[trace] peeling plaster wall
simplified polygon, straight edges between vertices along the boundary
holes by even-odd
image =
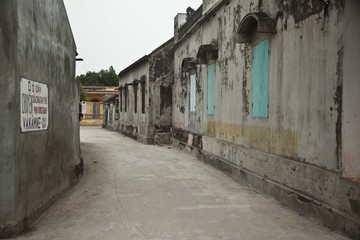
[[[359,236],[358,226],[360,215],[357,206],[360,202],[354,203],[355,198],[360,199],[360,187],[355,184],[341,178],[342,120],[343,69],[345,38],[345,18],[344,11],[345,1],[334,1],[328,7],[321,1],[256,1],[234,0],[229,2],[219,1],[222,5],[216,13],[211,13],[180,42],[175,42],[174,59],[175,79],[173,90],[173,142],[204,159],[215,159],[226,162],[231,166],[277,184],[313,201],[318,201],[322,209],[332,209],[346,215],[346,224],[336,226],[336,221],[323,223],[342,230],[350,235]],[[200,45],[214,43],[219,48],[219,57],[216,63],[216,81],[215,116],[207,116],[207,74],[206,65],[197,66],[197,81],[196,112],[189,112],[189,74],[182,71],[181,65],[184,58],[196,57]],[[252,77],[253,45],[268,37],[269,40],[269,118],[252,118]],[[275,35],[258,34],[252,44],[238,44],[236,33],[241,21],[247,13],[261,11],[269,13],[276,21]],[[276,196],[279,200],[287,201],[284,196]],[[319,218],[313,211],[309,215]],[[330,219],[337,219],[334,213]]]
[[[120,131],[125,134],[132,137],[140,139],[145,139],[150,138],[153,133],[153,130],[148,128],[150,122],[149,115],[149,89],[150,91],[149,82],[149,64],[146,60],[146,62],[141,64],[124,75],[120,77],[119,85],[123,87],[127,84],[132,84],[136,80],[145,80],[145,114],[142,113],[141,90],[141,84],[138,84],[137,89],[137,94],[138,98],[137,105],[137,113],[134,112],[134,107],[135,103],[134,96],[134,85],[128,85],[128,97],[127,112],[125,112],[125,99],[124,88],[122,91],[122,110],[120,113]]]
[[[360,17],[359,13],[360,9],[360,2],[355,0],[351,0],[347,2],[345,11],[346,15],[346,23],[345,30],[346,28],[345,40],[343,74],[344,78],[343,89],[343,103],[342,136],[343,138],[341,155],[342,159],[343,174],[345,177],[360,178],[360,108],[360,83],[359,79],[360,53],[360,49],[359,45],[360,41],[360,33],[358,24],[360,21]]]
[[[63,1],[54,0],[44,1],[31,0],[23,1],[5,1],[0,2],[0,91],[3,98],[1,102],[2,113],[0,119],[0,237],[13,235],[20,232],[39,217],[57,198],[73,184],[78,181],[80,161],[79,130],[79,89],[75,79],[75,67],[76,47]],[[48,130],[21,133],[20,122],[20,85],[21,77],[46,84],[48,88]]]
[[[187,42],[186,46],[180,46],[175,50],[174,69],[174,80],[175,78],[173,89],[173,126],[179,128],[183,128],[191,130],[195,132],[198,131],[203,132],[204,128],[202,126],[200,122],[203,118],[201,110],[195,113],[190,113],[189,108],[190,108],[189,101],[190,93],[189,89],[190,81],[190,73],[184,72],[181,68],[183,58],[196,57],[197,49],[201,43],[201,37],[199,34],[196,36],[192,36]],[[203,85],[201,81],[199,81],[199,77],[201,74],[200,69],[198,66],[197,77],[197,83],[199,86],[199,90],[204,89]],[[197,95],[197,106],[201,107],[203,103],[202,95]]]
[[[16,219],[16,208],[17,206],[15,201],[16,183],[15,179],[16,163],[14,159],[16,152],[16,133],[19,126],[12,124],[8,124],[13,122],[13,116],[18,114],[19,108],[15,103],[17,102],[18,96],[14,90],[17,88],[16,75],[16,64],[17,14],[17,2],[10,0],[0,2],[0,9],[0,90],[2,98],[0,105],[2,112],[0,115],[0,196],[0,237],[1,235],[1,225],[6,222]]]
[[[120,86],[124,86],[128,83],[128,100],[129,100],[127,112],[124,111],[125,101],[124,92],[122,95],[122,112],[120,112],[120,131],[129,136],[137,139],[141,142],[149,144],[154,143],[154,135],[158,130],[170,132],[172,117],[172,97],[173,69],[173,52],[171,48],[173,45],[173,39],[171,39],[147,56],[147,61],[143,63],[135,65],[124,74],[120,73]],[[146,84],[145,89],[145,114],[142,113],[141,84],[137,84],[137,114],[134,111],[135,98],[133,80],[145,80]]]
[[[172,87],[174,76],[174,69],[173,60],[174,58],[172,49],[173,43],[172,39],[161,47],[153,52],[150,56],[149,63],[150,67],[149,80],[151,83],[151,95],[152,103],[150,110],[152,114],[153,123],[156,127],[156,129],[164,129],[162,130],[170,129],[172,122]]]

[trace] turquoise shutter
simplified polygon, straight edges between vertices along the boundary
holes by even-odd
[[[196,110],[196,74],[192,74],[190,77],[190,110],[191,112],[195,112]]]
[[[254,51],[253,56],[254,56],[253,65],[253,106],[252,113],[253,117],[264,118],[268,118],[268,109],[269,87],[269,45],[269,41],[265,40],[259,44],[254,47]]]
[[[208,67],[208,115],[215,115],[215,87],[216,69],[216,64],[209,64]]]

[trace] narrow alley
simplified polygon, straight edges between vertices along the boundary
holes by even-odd
[[[307,219],[303,216],[272,199],[236,182],[218,170],[197,160],[186,153],[167,147],[144,145],[119,134],[96,127],[81,127],[82,153],[85,171],[79,183],[67,193],[36,222],[31,229],[16,239],[46,240],[51,239],[101,239],[105,240],[118,239],[177,239],[200,240],[204,239],[279,240],[307,240],[311,239],[322,240],[341,240],[346,238]]]

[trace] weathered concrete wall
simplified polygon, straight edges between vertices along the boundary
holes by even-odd
[[[0,118],[1,150],[1,163],[0,178],[2,183],[0,193],[0,236],[17,233],[28,226],[34,220],[59,196],[72,184],[77,181],[77,166],[80,162],[78,109],[79,93],[75,78],[75,64],[76,48],[63,1],[53,0],[46,1],[30,0],[28,1],[1,1],[0,6],[1,42],[0,46],[1,72],[0,76],[1,94],[4,100],[1,107],[4,111]],[[22,77],[48,85],[48,130],[21,133],[20,123],[20,81]]]
[[[170,132],[172,117],[172,91],[171,87],[173,82],[173,52],[171,48],[173,45],[173,39],[171,39],[161,46],[120,72],[119,76],[120,78],[120,102],[120,131],[129,136],[138,139],[141,143],[153,144],[155,133],[160,130]],[[144,109],[142,109],[142,94],[144,84],[145,96]],[[127,111],[125,111],[125,103],[127,100]],[[137,110],[135,113],[135,105]]]
[[[181,42],[175,42],[174,62],[175,80],[173,91],[173,135],[174,143],[197,154],[203,159],[225,162],[228,167],[244,171],[253,184],[267,192],[267,188],[261,187],[262,179],[276,185],[281,186],[275,197],[295,207],[304,208],[305,203],[294,204],[297,200],[285,198],[283,194],[294,194],[314,205],[313,211],[309,211],[308,215],[323,220],[324,224],[344,231],[353,236],[359,236],[359,210],[360,188],[357,184],[341,178],[342,172],[342,98],[344,49],[346,45],[344,28],[346,24],[345,1],[332,2],[328,7],[323,1],[219,1],[219,10],[209,13],[194,30],[186,35]],[[219,56],[216,62],[216,73],[215,116],[209,116],[207,110],[207,65],[197,65],[196,70],[196,112],[190,112],[189,104],[190,91],[189,74],[181,68],[184,58],[196,58],[200,46],[211,43],[217,47]],[[252,117],[253,49],[263,39],[269,39],[269,89],[268,118],[256,118]],[[251,44],[237,44],[237,32],[241,22],[246,14],[260,11],[267,12],[275,21],[274,34],[257,34]],[[330,217],[318,209],[330,209],[334,212]],[[337,224],[338,216],[344,216],[341,224]],[[353,66],[349,72],[359,74]],[[349,88],[353,88],[358,84],[353,81]],[[355,52],[351,57],[357,59]],[[352,124],[357,124],[352,118]],[[349,148],[355,149],[356,145]]]
[[[346,15],[346,23],[345,27],[346,31],[344,35],[345,40],[344,53],[343,76],[344,81],[343,84],[343,109],[342,130],[342,137],[343,139],[341,156],[342,158],[343,176],[347,177],[360,179],[360,106],[360,84],[359,77],[360,55],[360,49],[359,45],[360,41],[360,33],[358,24],[360,21],[360,17],[359,13],[360,9],[360,2],[358,1],[351,0],[346,2],[346,7],[345,11]]]
[[[149,65],[147,59],[145,62],[140,64],[130,71],[123,75],[119,75],[120,79],[119,83],[122,88],[121,91],[120,97],[122,97],[122,101],[119,100],[122,105],[120,112],[120,131],[125,134],[131,136],[140,140],[142,139],[146,140],[151,134],[152,129],[148,129],[149,109]],[[145,111],[146,112],[142,113],[142,91],[141,84],[134,82],[136,80],[145,81]],[[135,114],[135,94],[134,90],[136,86],[137,98],[137,111]],[[128,96],[126,100],[125,91],[127,91]],[[125,100],[127,105],[125,112]]]
[[[15,200],[16,184],[15,174],[16,170],[16,162],[14,157],[16,154],[16,133],[19,128],[19,124],[10,124],[14,122],[14,116],[18,116],[19,108],[17,105],[17,100],[20,96],[14,91],[19,85],[15,80],[17,64],[16,66],[17,13],[17,2],[10,0],[0,2],[0,88],[0,93],[2,97],[2,101],[0,101],[0,107],[3,111],[0,115],[0,197],[0,237],[1,235],[1,227],[4,222],[9,222],[16,218],[16,209],[17,205]]]
[[[185,127],[195,131],[206,132],[211,136],[274,154],[313,164],[317,163],[330,170],[339,171],[339,163],[336,155],[331,151],[322,151],[326,148],[336,149],[335,127],[337,119],[336,104],[333,97],[335,93],[336,75],[336,69],[339,49],[324,46],[335,45],[340,40],[343,22],[338,22],[336,18],[326,20],[325,30],[321,31],[322,24],[314,19],[318,16],[313,16],[301,27],[295,27],[292,17],[288,17],[286,31],[281,29],[281,18],[278,22],[279,32],[271,38],[270,75],[269,120],[251,118],[251,73],[251,46],[236,44],[234,37],[239,19],[250,11],[251,3],[246,3],[226,7],[220,10],[220,16],[215,17],[211,22],[204,24],[198,32],[192,34],[191,40],[186,41],[186,46],[177,50],[175,66],[181,66],[182,59],[186,57],[196,57],[197,52],[200,45],[214,42],[218,45],[220,58],[217,63],[217,67],[216,110],[216,116],[212,118],[203,114],[202,108],[194,114],[188,114],[188,121],[181,121]],[[206,100],[203,95],[206,89],[206,68],[199,66],[197,72],[199,81],[198,90],[198,106],[205,106]],[[181,107],[187,107],[188,100],[184,99],[184,104],[175,110],[177,115],[184,115],[180,111]],[[314,47],[315,54],[300,54]],[[279,63],[285,63],[281,70],[277,70]],[[296,65],[296,71],[285,71]],[[180,75],[180,69],[175,67],[176,75]],[[265,138],[263,136],[271,137],[272,144]],[[324,104],[329,106],[325,113],[323,108]],[[304,57],[293,58],[293,53]],[[303,98],[303,94],[310,94],[307,98]],[[182,118],[175,116],[175,122]],[[319,77],[323,80],[326,84],[321,83]],[[236,98],[237,105],[232,104]],[[313,33],[314,28],[320,30]],[[330,85],[328,79],[334,81]],[[182,82],[187,86],[186,79]],[[243,71],[233,71],[239,68]],[[320,93],[315,89],[321,89]],[[334,25],[339,27],[333,29]],[[325,31],[327,35],[323,37]]]
[[[157,129],[166,128],[170,129],[172,122],[172,87],[174,76],[174,69],[173,60],[174,58],[172,49],[173,43],[173,39],[172,39],[153,52],[151,54],[149,60],[149,82],[151,83],[150,92],[150,108],[149,110],[152,115],[150,118],[153,122]]]

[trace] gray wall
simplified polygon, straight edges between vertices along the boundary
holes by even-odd
[[[142,113],[142,99],[141,84],[137,84],[137,113],[134,112],[135,98],[134,85],[127,85],[128,97],[127,112],[125,112],[125,99],[124,88],[122,91],[122,110],[120,113],[120,131],[130,136],[137,138],[145,139],[149,137],[148,127],[149,121],[149,65],[147,61],[140,64],[130,71],[123,75],[118,76],[120,77],[119,83],[123,88],[127,84],[133,84],[134,80],[145,80],[145,113]]]
[[[345,3],[352,4],[347,8],[359,10],[354,1],[333,1],[328,7],[321,1],[314,0],[308,5],[299,1],[260,1],[256,3],[240,0],[233,0],[228,5],[226,1],[219,1],[222,5],[216,13],[212,12],[202,20],[201,24],[179,42],[175,42],[174,63],[175,78],[173,90],[173,139],[175,144],[226,170],[242,179],[265,192],[274,195],[277,199],[306,212],[310,216],[321,220],[325,224],[342,230],[353,236],[359,236],[359,211],[360,187],[349,179],[342,179],[344,171],[342,153],[343,140],[346,151],[358,156],[359,126],[357,119],[359,94],[354,90],[358,88],[358,66],[358,53],[349,49],[357,49],[359,30],[352,27],[358,18],[351,11],[345,12]],[[197,65],[197,82],[196,112],[189,112],[189,74],[181,71],[182,60],[191,57],[196,58],[200,45],[214,43],[219,49],[219,57],[216,63],[216,91],[215,116],[207,116],[207,74],[206,65]],[[269,37],[270,44],[269,55],[269,118],[252,118],[252,70],[253,48],[257,40]],[[275,33],[268,36],[257,35],[253,44],[237,44],[237,32],[241,21],[247,13],[260,11],[267,12],[276,21]],[[350,74],[345,87],[344,94],[349,94],[344,99],[347,106],[343,105],[343,82],[345,74]],[[345,38],[345,26],[351,29],[348,34],[356,38]],[[337,214],[328,214],[326,209],[331,209]],[[352,120],[344,125],[343,118]],[[360,172],[356,170],[354,177],[359,177]],[[343,115],[342,107],[349,108]],[[307,199],[307,204],[297,199]],[[357,161],[355,157],[349,157],[353,160]],[[346,216],[339,220],[338,216]],[[346,132],[343,139],[342,132]]]
[[[129,136],[135,138],[141,142],[149,144],[154,143],[154,136],[157,129],[170,130],[172,119],[172,95],[173,71],[173,52],[171,48],[173,45],[173,39],[171,39],[156,49],[144,58],[140,59],[122,71],[119,75],[120,79],[119,83],[122,88],[127,85],[128,93],[128,109],[125,113],[125,100],[124,89],[122,89],[122,112],[120,112],[120,131]],[[135,84],[139,81],[145,81],[145,112],[142,114],[142,98],[141,83]],[[137,85],[137,113],[134,112],[135,100],[135,95],[134,90]]]
[[[360,106],[360,83],[359,79],[360,53],[360,33],[358,24],[360,21],[359,9],[360,11],[360,2],[355,0],[348,0],[346,7],[346,23],[345,27],[346,31],[345,35],[345,39],[343,75],[344,79],[343,87],[343,111],[344,115],[342,121],[342,134],[343,140],[342,145],[342,158],[343,176],[353,178],[360,178]]]
[[[1,181],[0,198],[0,235],[20,231],[29,224],[63,192],[72,184],[77,181],[75,167],[80,163],[78,107],[79,99],[78,87],[75,80],[75,65],[76,47],[63,2],[58,0],[41,1],[37,0],[20,0],[16,1],[1,1],[0,6],[1,42],[0,47],[1,71],[0,78],[3,112],[0,117],[1,160],[0,177]],[[49,126],[47,130],[32,132],[21,132],[20,125],[20,78],[24,78],[48,85],[49,107]]]
[[[17,2],[10,0],[0,2],[0,88],[0,94],[2,97],[2,101],[0,101],[0,108],[2,112],[0,115],[0,197],[0,231],[2,222],[15,219],[16,213],[16,209],[15,194],[16,190],[15,185],[15,175],[16,163],[15,159],[16,149],[16,134],[18,131],[20,124],[13,124],[14,121],[19,120],[14,116],[18,116],[20,108],[17,103],[19,96],[16,91],[18,84],[16,80],[16,64],[17,14],[16,10]]]
[[[150,54],[149,63],[150,70],[149,68],[150,95],[151,103],[149,111],[150,111],[150,118],[157,129],[169,127],[172,125],[172,88],[174,76],[174,67],[173,62],[174,58],[172,49],[173,45],[173,38],[171,40],[161,46]]]

